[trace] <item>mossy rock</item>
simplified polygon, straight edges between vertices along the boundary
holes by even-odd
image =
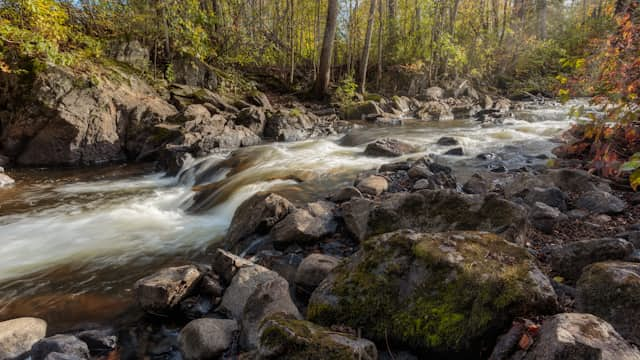
[[[353,336],[348,334],[335,332],[312,323],[308,321],[292,319],[281,315],[275,315],[265,319],[261,327],[259,343],[258,358],[263,359],[317,360],[372,360],[377,359],[377,351],[375,346],[371,341]]]
[[[397,346],[409,348],[424,355],[443,354],[454,357],[478,357],[491,347],[498,334],[508,327],[514,317],[553,312],[557,307],[556,297],[548,279],[540,271],[526,249],[513,244],[494,234],[485,232],[416,233],[405,229],[368,239],[351,259],[337,267],[312,295],[308,309],[308,319],[323,325],[340,324],[362,329],[366,337],[383,344],[388,341]]]
[[[384,112],[380,107],[375,101],[366,101],[364,102],[358,103],[351,105],[346,105],[341,108],[341,115],[343,119],[350,120],[361,120],[364,118],[375,115],[382,115]]]

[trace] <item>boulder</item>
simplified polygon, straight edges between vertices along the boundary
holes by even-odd
[[[350,106],[342,110],[342,117],[347,120],[363,120],[372,117],[380,116],[384,114],[384,111],[380,107],[374,100],[365,102]]]
[[[444,190],[422,190],[411,193],[398,193],[388,194],[376,201],[360,201],[363,199],[354,199],[344,204],[342,208],[346,230],[359,240],[363,240],[370,236],[402,229],[411,229],[417,231],[478,230],[489,231],[501,234],[510,241],[524,245],[526,232],[528,227],[527,212],[525,208],[507,200],[494,196],[469,195],[446,189]]]
[[[539,334],[532,346],[526,351],[519,351],[510,357],[511,360],[579,360],[588,359],[611,360],[640,360],[640,352],[619,335],[610,324],[599,318],[590,314],[572,313],[561,313],[545,320],[539,330]]]
[[[348,186],[339,190],[335,193],[331,195],[330,200],[331,201],[336,203],[340,203],[351,200],[353,198],[360,198],[363,196],[361,192],[356,187],[352,186]]]
[[[615,214],[622,213],[627,206],[625,201],[608,192],[596,190],[597,191],[590,191],[583,194],[576,200],[575,204],[577,208],[583,209],[595,214]]]
[[[634,251],[633,245],[626,240],[614,238],[603,238],[577,241],[566,244],[553,247],[549,249],[549,254],[548,258],[553,272],[569,280],[577,280],[582,273],[584,267],[594,263],[610,260],[620,260],[624,259]]]
[[[280,110],[268,116],[266,122],[263,133],[265,137],[280,141],[296,141],[305,139],[313,134],[315,123],[310,115],[298,108],[287,110]]]
[[[236,210],[233,217],[228,231],[224,241],[225,248],[229,249],[235,247],[248,237],[254,234],[267,234],[275,224],[284,218],[290,213],[295,210],[295,206],[285,198],[274,193],[261,192],[254,195],[240,205]]]
[[[294,319],[276,315],[268,318],[260,328],[258,354],[258,359],[301,359],[316,360],[333,359],[376,360],[378,355],[376,347],[371,341],[346,334],[332,331],[307,321]]]
[[[254,265],[245,265],[238,268],[229,285],[225,291],[220,304],[218,311],[229,314],[231,318],[241,321],[243,317],[245,306],[248,300],[254,293],[259,286],[272,280],[281,278],[277,273],[261,266],[253,264]]]
[[[236,320],[205,318],[191,321],[181,330],[178,339],[179,347],[181,352],[186,360],[216,359],[220,357],[225,351],[229,349],[239,328]]]
[[[47,355],[44,360],[87,360],[84,358],[80,357],[76,355],[59,353],[60,352],[52,352]]]
[[[303,259],[296,272],[295,281],[297,287],[305,293],[310,294],[327,276],[340,262],[338,258],[329,255],[321,254],[312,254]]]
[[[445,95],[445,90],[439,87],[435,86],[436,87],[430,87],[425,90],[425,94],[427,99],[431,101],[435,101],[443,99]]]
[[[465,193],[470,194],[485,194],[491,189],[491,184],[480,175],[478,174],[473,174],[465,184],[463,184],[462,189]]]
[[[76,337],[71,335],[57,335],[42,339],[41,339],[32,346],[31,351],[31,360],[44,360],[50,353],[58,353],[82,359],[89,359],[89,350],[87,344],[80,340]]]
[[[0,322],[0,359],[20,358],[25,353],[29,352],[34,343],[45,337],[47,328],[47,323],[41,319],[28,317],[24,317]]]
[[[536,202],[531,207],[529,218],[532,225],[537,229],[547,234],[551,234],[558,223],[569,218],[559,210],[544,203],[540,202]]]
[[[593,175],[584,170],[563,168],[561,169],[554,169],[548,170],[544,176],[540,177],[540,180],[544,183],[550,182],[563,191],[580,193],[598,190],[607,192],[611,191],[610,187],[604,179]]]
[[[172,67],[175,80],[176,83],[199,87],[209,90],[216,90],[218,87],[218,77],[213,67],[205,62],[194,57],[182,55],[182,56],[173,57],[172,62]]]
[[[410,144],[396,139],[384,138],[376,141],[367,145],[365,149],[365,154],[370,156],[387,157],[397,157],[406,154],[416,152],[418,151],[417,148]]]
[[[137,40],[134,40],[126,42],[118,42],[111,44],[109,55],[116,60],[127,64],[139,70],[146,70],[150,62],[149,49],[145,47]]]
[[[308,320],[324,325],[342,324],[363,330],[364,336],[383,343],[388,342],[424,354],[439,354],[453,357],[466,353],[479,354],[484,347],[493,343],[497,332],[508,327],[514,317],[532,313],[541,314],[553,312],[557,306],[555,293],[548,279],[537,267],[535,259],[523,248],[509,242],[494,234],[483,232],[416,233],[411,231],[403,230],[367,239],[357,253],[334,269],[330,276],[321,283],[311,296],[307,314]]]
[[[110,328],[106,328],[100,329],[87,330],[76,333],[75,336],[88,345],[89,350],[92,355],[104,355],[116,349],[118,339],[114,330]]]
[[[272,228],[270,234],[275,246],[285,246],[291,243],[299,243],[312,242],[320,239],[325,236],[335,232],[337,225],[334,215],[335,204],[324,201],[307,204],[307,208],[293,210]]]
[[[280,277],[259,284],[252,295],[247,299],[242,318],[242,331],[240,340],[241,344],[244,349],[254,349],[258,347],[259,343],[259,334],[260,326],[269,316],[276,315],[294,319],[302,319],[302,316],[292,300],[289,291],[289,283],[284,279]]]
[[[462,147],[456,147],[445,152],[444,155],[457,156],[462,156],[464,155],[464,151]]]
[[[194,265],[184,265],[186,266],[172,267],[163,269],[151,275],[137,281],[134,286],[138,302],[145,311],[152,313],[165,313],[169,311],[188,295],[197,284],[201,276],[200,272]]]
[[[640,343],[640,330],[637,320],[640,315],[640,264],[614,261],[593,264],[585,268],[577,283],[576,309],[581,312],[591,313],[607,321],[626,339],[636,344]]]
[[[364,194],[368,194],[370,195],[377,196],[381,194],[387,190],[389,185],[387,179],[381,176],[376,175],[372,175],[365,178],[356,184],[357,189]]]
[[[391,100],[391,106],[396,110],[402,113],[406,113],[410,111],[411,109],[409,101],[406,97],[394,96],[393,96]]]
[[[567,211],[567,202],[568,196],[563,191],[556,187],[540,188],[542,187],[534,187],[530,189],[526,189],[524,193],[520,194],[527,204],[533,205],[537,202],[543,203],[551,207],[556,208],[561,211]]]
[[[454,116],[450,108],[447,104],[443,102],[433,101],[428,101],[430,102],[423,103],[421,107],[417,110],[416,115],[417,119],[421,120],[432,121],[446,121],[453,120]]]
[[[246,98],[249,103],[255,106],[261,107],[267,110],[272,110],[272,106],[268,98],[263,92],[257,91],[253,91]]]
[[[264,110],[260,108],[254,106],[250,106],[242,110],[237,114],[236,118],[235,123],[239,125],[243,125],[254,133],[258,135],[262,135],[263,133],[266,121],[266,116]]]
[[[455,138],[446,136],[439,139],[438,138],[437,144],[443,146],[452,146],[459,145],[459,141]]]

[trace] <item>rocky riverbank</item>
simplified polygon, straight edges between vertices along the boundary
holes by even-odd
[[[461,185],[451,169],[426,156],[387,164],[359,175],[352,185],[339,190],[327,199],[298,205],[275,193],[259,193],[243,203],[236,212],[223,245],[208,262],[164,269],[139,280],[134,286],[140,318],[109,328],[94,328],[45,338],[46,322],[26,318],[0,323],[0,342],[6,358],[30,352],[33,359],[132,358],[208,359],[219,358],[357,359],[400,358],[583,359],[597,353],[601,359],[640,359],[635,322],[640,271],[636,196],[614,190],[608,182],[578,169],[525,168],[520,171],[477,174]],[[382,139],[366,148],[374,153],[404,154],[413,150],[395,139]]]

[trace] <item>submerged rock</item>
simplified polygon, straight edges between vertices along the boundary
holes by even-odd
[[[234,320],[206,318],[190,321],[179,333],[178,341],[181,352],[186,360],[216,359],[229,349],[233,341],[235,334],[239,329],[237,322]]]
[[[541,314],[554,311],[557,306],[556,297],[549,281],[536,266],[535,260],[525,249],[510,243],[495,234],[480,232],[418,233],[408,231],[398,231],[371,238],[362,244],[362,248],[346,262],[338,266],[320,285],[312,295],[307,313],[309,320],[325,325],[340,324],[363,329],[365,336],[382,343],[386,341],[424,353],[459,354],[469,351],[478,351],[493,342],[499,331],[507,327],[513,318],[531,313]]]
[[[190,291],[196,286],[201,274],[199,270],[193,265],[187,265],[183,266],[167,268],[137,281],[134,286],[140,306],[146,311],[152,313],[166,313],[174,307],[182,300],[189,295]]]
[[[30,351],[34,343],[45,337],[47,328],[47,323],[41,319],[28,317],[24,317],[0,322],[0,359],[6,359],[17,358]]]
[[[445,137],[441,137],[437,142],[438,145],[445,146],[452,146],[459,145],[459,141],[455,138],[446,136]]]
[[[258,352],[258,359],[281,359],[320,360],[331,359],[376,360],[378,356],[376,347],[371,341],[346,334],[332,331],[307,321],[293,319],[282,316],[273,316],[266,319],[260,329],[260,338]]]
[[[417,150],[414,146],[408,143],[395,139],[386,138],[384,139],[379,139],[372,143],[368,144],[365,150],[365,154],[370,156],[391,157],[397,157],[406,154],[416,152]]]
[[[610,324],[599,318],[590,314],[570,313],[562,313],[549,318],[544,321],[539,331],[539,335],[531,347],[526,351],[518,351],[508,359],[515,360],[580,360],[587,359],[610,360],[640,360],[640,352],[619,335]]]
[[[76,337],[71,335],[56,335],[40,340],[34,344],[31,349],[31,360],[43,360],[49,358],[48,355],[52,353],[59,353],[73,358],[76,357],[80,359],[90,359],[88,345]]]
[[[549,249],[549,261],[553,272],[569,280],[577,280],[582,273],[583,268],[593,263],[610,260],[621,260],[625,258],[633,252],[634,248],[632,244],[622,239],[610,238],[596,239],[577,241],[562,245],[553,247]]]

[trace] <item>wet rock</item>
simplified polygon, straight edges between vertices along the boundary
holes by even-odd
[[[549,318],[544,321],[539,331],[539,335],[531,347],[526,351],[518,351],[508,359],[540,360],[577,360],[590,359],[613,360],[621,359],[632,360],[640,360],[640,352],[619,335],[609,323],[591,314],[569,313],[562,313]]]
[[[295,319],[302,319],[302,316],[292,300],[289,291],[289,285],[287,281],[282,278],[277,278],[272,280],[259,284],[253,294],[249,297],[245,306],[242,321],[241,345],[246,349],[254,349],[258,347],[260,326],[268,316],[277,315]]]
[[[444,155],[457,156],[462,156],[464,155],[464,151],[463,148],[459,147],[456,147],[445,152]]]
[[[560,222],[569,218],[559,210],[544,203],[540,202],[537,202],[532,205],[530,212],[530,216],[531,224],[537,229],[544,233],[549,234],[553,233],[555,226]]]
[[[275,113],[268,116],[263,133],[265,137],[274,139],[278,141],[285,141],[285,142],[302,140],[312,135],[315,125],[315,121],[311,118],[309,114],[298,108],[287,110],[279,110]]]
[[[528,226],[527,213],[525,208],[512,202],[493,196],[484,196],[462,194],[452,190],[423,190],[411,193],[399,193],[389,194],[376,201],[358,201],[352,200],[344,204],[342,209],[347,231],[359,240],[363,240],[370,236],[402,229],[410,229],[418,231],[432,231],[465,230],[469,229],[495,232],[501,234],[510,241],[523,244]]]
[[[433,176],[435,174],[424,164],[417,163],[412,166],[407,172],[408,176],[414,179],[427,179]]]
[[[296,208],[293,204],[283,197],[274,193],[261,192],[256,194],[241,204],[235,212],[224,242],[226,248],[233,248],[251,235],[256,234],[267,234],[275,224],[284,218]]]
[[[281,278],[277,273],[261,266],[257,265],[247,265],[239,268],[233,277],[222,298],[219,310],[230,315],[233,318],[240,321],[241,320],[248,300],[256,290],[260,284],[266,283],[272,280]]]
[[[225,284],[229,284],[241,268],[250,267],[255,265],[251,260],[247,260],[222,249],[217,249],[213,256],[211,263],[214,271]]]
[[[406,154],[416,152],[417,150],[414,146],[408,143],[395,139],[387,138],[379,139],[372,143],[368,144],[364,152],[367,156],[390,157],[397,157]]]
[[[493,107],[494,103],[492,98],[488,95],[484,95],[480,100],[480,105],[481,105],[483,109],[490,109]]]
[[[330,255],[320,254],[311,254],[305,258],[299,266],[296,273],[295,282],[299,289],[309,295],[320,283],[339,263],[339,259]]]
[[[41,319],[28,317],[24,317],[0,322],[0,358],[5,359],[18,358],[29,351],[34,343],[45,337],[47,328],[47,323]]]
[[[459,141],[455,138],[451,137],[441,137],[437,142],[438,145],[445,146],[452,146],[459,145]]]
[[[593,314],[607,321],[626,339],[634,343],[640,343],[640,331],[637,320],[640,315],[640,264],[614,261],[593,264],[584,269],[582,274],[577,283],[576,307],[578,311]]]
[[[104,355],[116,349],[117,343],[117,336],[113,329],[95,329],[93,330],[84,330],[74,335],[82,341],[87,344],[89,350],[92,355]]]
[[[272,250],[263,250],[259,252],[252,258],[256,264],[263,266],[277,273],[290,283],[294,283],[297,269],[304,257],[295,244],[288,247],[284,251]]]
[[[60,352],[53,352],[48,354],[45,358],[45,360],[86,360],[83,358],[75,355],[59,353]]]
[[[292,243],[303,243],[316,241],[329,234],[335,232],[337,225],[334,216],[334,211],[335,205],[329,202],[323,201],[308,204],[306,209],[296,209],[292,211],[272,228],[270,234],[275,246],[282,247]]]
[[[254,106],[250,106],[242,110],[237,114],[236,118],[235,123],[239,125],[243,125],[254,133],[258,135],[262,135],[263,133],[266,121],[266,116],[264,110],[260,108]]]
[[[406,171],[410,169],[412,165],[412,163],[407,161],[401,161],[399,162],[389,163],[381,165],[379,169],[378,170],[379,173],[390,172]]]
[[[621,260],[625,258],[633,252],[633,245],[626,240],[614,238],[605,238],[603,239],[581,240],[550,248],[549,253],[549,260],[552,270],[557,274],[569,280],[577,280],[582,273],[583,268],[593,263],[610,260]]]
[[[490,190],[490,185],[488,181],[484,179],[481,175],[477,174],[473,174],[469,179],[462,187],[463,191],[468,194],[485,194]]]
[[[435,188],[431,182],[427,179],[418,179],[413,185],[412,189],[415,191],[429,189],[433,190]]]
[[[239,329],[237,322],[234,320],[222,319],[204,318],[191,321],[181,330],[178,339],[180,350],[186,360],[216,359],[222,355],[232,344],[235,334]]]
[[[425,94],[427,99],[430,100],[435,101],[443,99],[445,95],[445,90],[439,87],[430,87],[425,90]]]
[[[454,116],[452,112],[450,107],[444,102],[431,101],[425,103],[420,107],[416,113],[416,117],[420,120],[431,121],[449,121],[454,119]]]
[[[342,117],[347,120],[363,120],[372,117],[382,116],[384,112],[376,102],[372,101],[368,101],[363,103],[357,104],[343,109],[342,113]]]
[[[352,186],[348,186],[341,189],[330,197],[330,201],[337,203],[342,203],[350,200],[353,198],[360,198],[363,196],[361,192],[356,187]]]
[[[221,297],[224,291],[224,287],[218,274],[213,272],[208,273],[204,274],[200,282],[199,290],[199,294],[211,296],[213,298],[217,298]]]
[[[358,190],[360,190],[363,194],[367,194],[377,196],[381,194],[387,190],[389,185],[387,180],[381,176],[373,175],[363,179],[359,182],[358,182],[356,186]]]
[[[74,336],[68,335],[57,335],[42,339],[41,339],[32,346],[31,351],[31,360],[43,360],[51,353],[59,353],[70,356],[74,356],[83,359],[89,359],[89,350],[87,344]]]
[[[11,185],[15,183],[14,179],[13,179],[7,175],[1,172],[0,173],[0,187],[7,186]]]
[[[392,343],[422,353],[454,355],[465,353],[478,353],[481,348],[494,341],[494,330],[507,328],[513,318],[529,312],[548,313],[557,309],[556,297],[548,278],[537,268],[535,259],[525,249],[510,243],[495,234],[479,232],[418,233],[403,230],[367,239],[357,253],[334,269],[330,276],[322,282],[312,295],[307,312],[308,320],[327,326],[338,323],[363,329],[364,336],[376,341]],[[422,319],[419,327],[415,327],[415,319]],[[467,319],[482,319],[471,323]]]
[[[302,359],[317,360],[334,358],[339,359],[370,360],[376,360],[378,356],[376,347],[371,341],[346,334],[329,330],[307,321],[287,318],[283,316],[272,316],[267,319],[260,329],[258,355],[258,359]]]
[[[488,161],[489,160],[495,160],[497,157],[497,155],[493,153],[481,153],[476,156],[476,159]]]
[[[585,193],[577,199],[575,204],[578,208],[587,210],[595,214],[617,214],[623,212],[627,205],[625,201],[607,192],[601,191],[590,191]]]
[[[191,296],[181,301],[179,305],[179,311],[182,316],[186,319],[192,320],[204,317],[206,315],[213,309],[214,305],[218,305],[213,303],[213,298],[208,296]]]
[[[391,106],[402,113],[406,113],[410,111],[411,110],[409,101],[406,97],[394,96],[393,96],[391,100]]]
[[[193,265],[185,265],[185,266],[166,268],[137,281],[134,286],[138,302],[145,311],[152,313],[165,313],[170,310],[189,294],[196,285],[201,275],[200,271]]]

